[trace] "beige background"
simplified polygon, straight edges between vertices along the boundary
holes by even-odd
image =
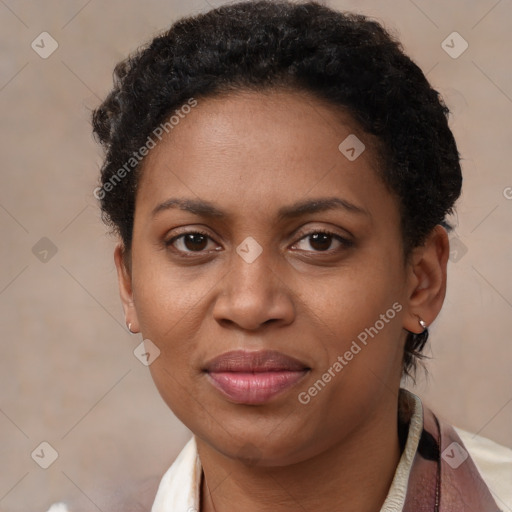
[[[141,340],[127,333],[118,296],[112,256],[113,239],[106,237],[92,193],[102,157],[90,133],[89,113],[110,88],[113,65],[129,52],[182,15],[202,11],[224,2],[157,0],[147,2],[86,0],[37,2],[0,0],[0,105],[1,117],[0,258],[0,306],[2,341],[0,364],[0,511],[44,511],[52,501],[76,495],[94,510],[101,509],[100,486],[163,473],[190,434],[165,407],[153,386],[148,371],[131,353]],[[511,141],[512,98],[511,33],[512,5],[510,1],[364,1],[332,0],[329,5],[374,16],[394,31],[446,100],[453,113],[451,122],[463,157],[464,191],[459,207],[446,305],[432,332],[429,383],[422,378],[415,390],[456,425],[512,447],[512,321],[511,236],[512,206]],[[58,459],[48,470],[41,469],[30,456],[32,451],[44,440],[58,451]],[[60,46],[48,59],[41,59],[30,44],[42,31],[50,32]],[[469,48],[455,60],[441,48],[441,42],[455,30],[469,43]],[[42,237],[50,238],[58,252],[43,263],[31,251]]]

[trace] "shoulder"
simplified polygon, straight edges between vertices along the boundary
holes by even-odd
[[[501,445],[491,440],[481,436],[470,433],[460,428],[454,427],[465,447],[495,499],[498,505],[501,507],[505,506],[512,509],[512,449]]]
[[[194,436],[192,437],[183,448],[171,466],[162,477],[149,478],[143,481],[129,483],[120,487],[102,489],[95,493],[93,505],[90,500],[83,497],[79,500],[62,503],[54,503],[47,512],[89,512],[93,510],[102,510],[110,512],[140,512],[176,510],[187,510],[197,508],[201,468]]]
[[[49,508],[47,512],[70,512],[66,504],[64,503],[57,503],[55,504],[54,504]]]
[[[123,488],[106,488],[99,491],[94,495],[94,502],[90,499],[81,498],[69,501],[56,503],[51,506],[47,512],[89,512],[92,510],[102,510],[110,512],[150,512],[157,490],[160,481],[159,477],[154,477],[136,482],[131,482]]]

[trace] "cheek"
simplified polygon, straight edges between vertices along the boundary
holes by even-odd
[[[170,264],[162,252],[153,253],[145,248],[138,251],[134,248],[132,267],[134,301],[141,330],[143,337],[155,343],[160,351],[160,355],[150,366],[151,373],[157,387],[164,399],[173,410],[181,404],[186,404],[195,382],[200,377],[200,369],[197,360],[197,355],[203,347],[201,343],[211,335],[212,318],[211,313],[210,292],[223,278],[222,269],[213,267],[205,269],[189,267],[180,269]]]
[[[324,336],[317,336],[317,340],[326,351],[314,380],[318,379],[337,362],[339,363],[333,371],[342,378],[333,378],[333,383],[320,401],[328,402],[348,399],[347,394],[360,399],[359,403],[363,403],[387,382],[394,381],[400,377],[403,348],[402,314],[404,301],[403,288],[404,275],[399,264],[386,264],[385,261],[401,261],[384,258],[372,258],[341,270],[334,275],[315,283],[315,292],[310,295],[308,305],[311,311],[310,318],[317,319]]]
[[[300,285],[303,302],[312,313],[343,340],[351,336],[355,336],[366,328],[372,326],[383,315],[392,319],[396,323],[398,306],[393,309],[393,304],[403,300],[403,277],[396,265],[384,265],[376,261],[361,261],[357,264],[351,265],[311,281],[307,278]]]
[[[171,265],[163,252],[159,250],[153,253],[146,249],[134,252],[132,273],[133,279],[134,302],[143,335],[149,337],[153,336],[157,339],[165,339],[183,336],[174,333],[185,330],[199,320],[207,291],[219,280],[219,276],[214,273],[198,269],[188,268],[181,269]]]
[[[198,350],[201,336],[198,335],[204,322],[207,307],[204,296],[208,287],[204,280],[199,279],[186,281],[175,272],[169,272],[164,265],[159,268],[153,264],[150,272],[141,273],[141,278],[134,281],[134,299],[143,338],[152,340],[158,347],[160,354],[149,367],[154,383],[163,399],[180,420],[188,424],[187,418],[194,404],[193,398],[201,401],[195,392],[195,384],[200,372],[193,364]]]
[[[384,401],[382,394],[388,393],[400,379],[403,348],[403,332],[401,318],[403,310],[403,275],[399,265],[386,265],[373,259],[372,264],[361,261],[361,265],[355,265],[315,284],[315,293],[310,295],[308,305],[310,309],[309,318],[318,323],[320,329],[316,333],[316,342],[325,349],[320,362],[310,380],[300,389],[303,402],[308,402],[304,410],[314,418],[330,418],[319,427],[326,438],[339,435],[340,427],[348,416],[355,424],[379,408]],[[341,404],[335,408],[332,404]],[[327,382],[324,386],[320,381]]]
[[[191,322],[194,316],[194,304],[200,303],[200,295],[199,290],[192,286],[184,286],[176,272],[170,272],[163,261],[139,254],[134,252],[132,263],[133,293],[134,303],[143,339],[148,339],[155,343],[160,351],[160,355],[151,366],[152,371],[156,368],[162,366],[162,362],[175,361],[185,358],[192,347],[186,341],[185,332],[192,328]],[[174,374],[174,363],[167,367]]]

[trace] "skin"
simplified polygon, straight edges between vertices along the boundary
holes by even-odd
[[[149,367],[160,394],[179,419],[195,434],[204,473],[201,489],[201,511],[337,511],[342,499],[344,512],[378,512],[388,492],[400,455],[397,432],[397,399],[402,369],[402,355],[407,331],[420,332],[419,317],[430,324],[439,312],[445,296],[448,241],[445,229],[436,226],[425,243],[404,260],[398,201],[377,175],[374,142],[349,115],[305,93],[285,90],[269,92],[243,92],[202,100],[146,158],[137,194],[132,247],[128,253],[120,243],[114,252],[127,324],[159,347],[161,354]],[[298,384],[263,405],[242,405],[231,402],[211,386],[202,370],[206,362],[226,351],[274,349],[304,362],[311,369]],[[297,401],[298,393],[308,390],[366,328],[371,326],[397,302],[403,307],[307,405]],[[339,208],[279,220],[277,210],[303,200],[338,197],[357,206],[362,212]],[[169,207],[153,215],[154,208],[172,198],[209,201],[226,215],[220,218]],[[352,163],[337,148],[349,134],[354,134],[366,144],[366,150]],[[250,235],[263,249],[255,262],[247,263],[235,250]],[[201,244],[185,244],[183,239],[166,246],[171,237],[199,230],[211,237]],[[348,240],[348,245],[328,236],[323,246],[309,237],[320,228]],[[178,255],[187,250],[189,258]]]

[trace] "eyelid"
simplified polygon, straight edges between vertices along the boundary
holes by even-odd
[[[215,239],[211,232],[208,228],[202,227],[202,225],[185,225],[181,226],[177,226],[171,229],[164,235],[164,239],[166,243],[181,236],[189,234],[200,234],[208,237],[213,240]],[[170,232],[172,232],[172,236],[170,236]]]
[[[320,233],[325,234],[330,236],[339,242],[344,248],[348,248],[353,246],[354,244],[353,240],[341,235],[335,231],[324,228],[314,228],[302,233],[297,236],[301,236],[293,243],[292,248],[300,242],[310,236],[314,234]],[[331,254],[337,251],[337,249],[331,249],[324,251],[301,251],[304,252],[319,254]]]
[[[293,237],[299,241],[308,236],[317,233],[324,233],[330,235],[343,242],[348,244],[352,244],[354,243],[352,234],[345,230],[345,235],[338,232],[335,228],[321,227],[312,227],[310,228],[301,228],[294,233]]]

